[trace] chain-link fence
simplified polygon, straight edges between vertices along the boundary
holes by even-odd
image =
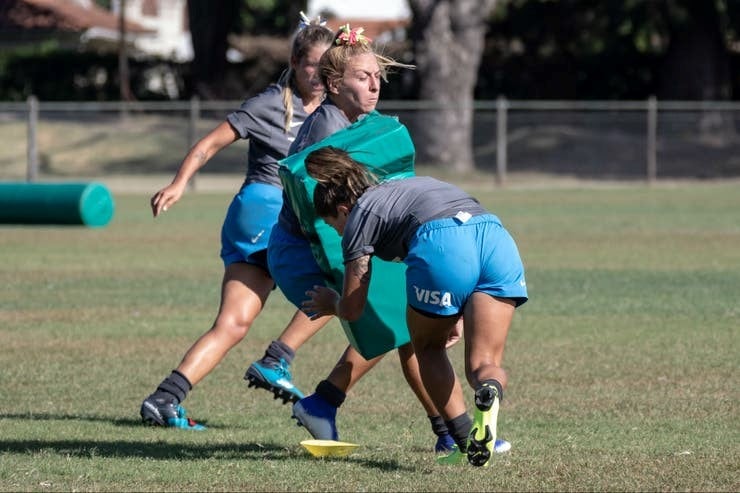
[[[740,177],[740,102],[600,101],[512,101],[500,100],[474,102],[473,143],[476,171],[494,174],[500,183],[506,183],[511,175],[530,175],[580,178],[592,180],[659,180],[669,178],[723,178]],[[223,120],[227,113],[240,105],[241,101],[134,102],[40,102],[32,98],[27,103],[0,103],[0,180],[38,180],[63,178],[174,173],[188,149],[194,142]],[[245,154],[248,142],[240,142],[216,156],[202,172],[209,173],[243,173],[246,165]],[[415,101],[383,101],[378,108],[383,113],[395,115],[412,130],[421,116],[420,109],[430,110],[430,103]]]

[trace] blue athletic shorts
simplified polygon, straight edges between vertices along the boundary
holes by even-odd
[[[225,266],[237,262],[245,262],[256,265],[268,271],[266,252],[269,238],[273,227],[277,221],[278,214],[282,205],[282,190],[274,185],[259,183],[251,183],[242,187],[230,204],[222,227],[221,236],[222,245],[220,254]]]
[[[483,292],[496,297],[513,299],[518,307],[528,300],[523,264],[514,240],[495,215],[486,214],[473,217],[464,222],[454,218],[435,220],[422,224],[412,238],[408,254],[404,261],[408,268],[406,273],[407,299],[409,304],[420,311],[442,316],[449,316],[461,313],[466,302],[473,292]]]
[[[314,286],[326,284],[326,278],[313,255],[309,241],[304,237],[294,235],[288,231],[278,222],[274,227],[270,238],[267,258],[270,271],[274,281],[289,301],[299,308],[307,298],[306,292]]]

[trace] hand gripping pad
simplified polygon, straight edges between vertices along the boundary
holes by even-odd
[[[342,292],[344,269],[340,236],[320,218],[316,216],[313,206],[313,193],[317,183],[307,174],[304,164],[305,157],[312,151],[321,147],[332,146],[346,150],[356,160],[366,165],[382,180],[405,178],[414,175],[414,164],[415,150],[407,129],[395,118],[373,111],[361,120],[313,145],[280,161],[279,174],[291,206],[298,217],[303,231],[310,240],[314,256],[327,277],[327,284],[337,291]],[[366,359],[381,355],[410,341],[405,319],[406,302],[405,281],[405,264],[385,261],[372,257],[372,275],[366,307],[361,318],[354,322],[340,321],[351,345]]]

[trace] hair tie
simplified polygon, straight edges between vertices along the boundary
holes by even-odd
[[[311,25],[315,25],[324,27],[327,23],[327,21],[321,18],[321,15],[317,15],[316,19],[312,20],[308,18],[306,14],[302,11],[300,11],[300,15],[301,19],[299,23],[299,31]]]
[[[334,42],[338,45],[347,45],[352,46],[359,43],[367,46],[373,40],[363,34],[365,28],[361,27],[350,30],[350,24],[348,23],[339,28],[340,32]]]

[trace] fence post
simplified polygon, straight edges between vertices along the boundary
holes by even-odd
[[[506,184],[507,166],[507,112],[508,104],[505,96],[499,96],[496,103],[497,113],[497,148],[496,155],[497,159],[496,168],[496,183],[502,186]]]
[[[27,98],[28,108],[27,135],[27,170],[26,177],[28,182],[36,181],[38,177],[38,164],[37,129],[38,124],[39,102],[36,96],[32,95]]]
[[[197,130],[200,113],[200,101],[198,95],[193,95],[190,100],[190,107],[188,131],[188,149],[192,149],[197,141]],[[197,171],[192,177],[188,185],[190,190],[196,190],[196,183]]]
[[[652,184],[656,181],[657,175],[657,100],[655,96],[650,96],[647,101],[647,167],[646,171],[648,184]]]

